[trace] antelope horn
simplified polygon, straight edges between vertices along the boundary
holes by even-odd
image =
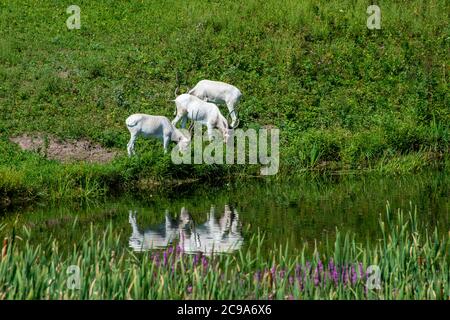
[[[189,127],[188,131],[191,137],[192,137],[193,130],[194,126],[194,121],[191,121],[191,123]]]
[[[236,118],[236,123],[235,121],[234,127],[233,125],[231,129],[233,129],[233,130],[237,128],[238,127],[240,122],[239,118]]]
[[[234,111],[228,113],[227,118],[226,117],[227,121],[228,129],[233,129],[233,130],[237,128],[239,125],[239,121],[240,123],[238,116],[238,114],[236,110],[232,110]],[[232,126],[228,125],[228,119],[232,118],[230,117],[233,112],[235,113],[236,117],[236,123]]]

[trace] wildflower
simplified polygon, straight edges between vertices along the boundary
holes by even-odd
[[[202,256],[202,265],[204,269],[206,269],[208,265],[208,262],[205,256]]]
[[[347,273],[348,269],[347,271],[347,266],[345,267],[343,267],[343,272],[342,277],[344,285],[348,284],[347,283],[348,277]]]
[[[316,267],[314,271],[314,285],[317,287],[319,285],[320,281],[320,275],[318,267]]]
[[[333,265],[333,268],[331,272],[331,277],[334,282],[334,284],[337,286],[338,285],[339,277],[336,267],[336,266]]]
[[[328,262],[328,267],[331,273],[332,270],[333,272],[334,267],[335,267],[333,259],[330,259],[329,264]]]
[[[261,279],[261,273],[258,269],[258,271],[256,271],[255,276],[254,275],[255,280],[259,283]]]
[[[323,273],[323,264],[319,258],[318,262],[318,266],[320,274],[321,273]]]
[[[159,267],[160,263],[159,255],[155,255],[153,259],[154,264],[158,267]]]
[[[295,271],[295,277],[298,278],[300,277],[301,273],[301,265],[299,264],[297,264]]]
[[[274,265],[270,271],[270,272],[272,275],[273,277],[275,275],[276,271],[276,266]]]
[[[363,279],[365,274],[363,269],[363,265],[360,261],[359,263],[359,268],[360,278]]]
[[[167,251],[164,251],[163,256],[164,261],[164,265],[167,265],[168,258],[167,255]]]
[[[352,285],[355,285],[357,281],[357,273],[353,264],[351,267],[351,279]]]
[[[198,259],[199,259],[198,255],[194,255],[193,260],[193,266],[195,267],[198,263]]]

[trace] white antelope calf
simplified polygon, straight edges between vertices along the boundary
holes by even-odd
[[[227,142],[230,136],[230,132],[228,127],[228,123],[221,113],[217,105],[202,100],[195,96],[188,94],[181,94],[174,100],[176,105],[176,116],[172,122],[174,126],[182,119],[182,128],[185,128],[188,117],[191,121],[195,121],[207,126],[208,135],[210,142],[213,138],[213,129],[216,128],[221,131],[225,143]]]
[[[130,156],[134,154],[134,148],[135,142],[138,136],[151,137],[157,138],[163,141],[164,152],[166,153],[170,142],[171,141],[177,142],[180,151],[185,152],[190,142],[190,137],[186,137],[182,132],[173,126],[169,119],[163,116],[155,116],[143,114],[133,114],[126,119],[126,124],[131,136],[131,137],[127,146],[128,155]]]
[[[239,102],[242,96],[240,90],[234,86],[223,82],[207,80],[202,80],[197,83],[195,87],[191,89],[188,93],[197,97],[205,101],[212,102],[218,104],[225,104],[227,107],[232,120],[231,127],[236,128],[239,122],[238,123],[237,115],[235,109],[236,106]]]

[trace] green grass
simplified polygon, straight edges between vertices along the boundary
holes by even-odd
[[[165,175],[188,179],[230,173],[231,168],[207,166],[178,168],[159,161],[162,157],[160,144],[139,142],[137,149],[144,160],[120,160],[103,168],[88,164],[64,165],[44,161],[15,150],[8,138],[19,134],[39,132],[63,138],[89,138],[107,147],[125,149],[129,137],[123,121],[131,113],[142,112],[173,117],[173,95],[176,71],[180,73],[181,93],[204,77],[234,83],[245,94],[240,106],[241,123],[244,128],[274,125],[281,129],[280,174],[300,173],[305,171],[374,170],[384,173],[400,173],[416,171],[432,165],[448,167],[450,132],[450,116],[448,82],[449,51],[448,1],[378,1],[382,14],[382,30],[367,30],[366,25],[368,1],[357,0],[335,1],[231,1],[128,1],[117,4],[111,1],[80,1],[82,25],[80,30],[68,30],[65,25],[68,2],[46,1],[0,1],[0,171],[5,180],[0,182],[1,192],[36,197],[44,187],[43,193],[93,195],[76,189],[94,186],[106,191],[118,183],[125,185],[132,174],[134,181],[144,178],[156,180]],[[257,168],[235,169],[242,176],[257,174]],[[37,166],[44,169],[42,174],[34,173]],[[73,175],[86,180],[81,183]]]
[[[200,183],[216,183],[215,179],[232,174],[237,170],[231,166],[218,167],[186,165],[181,166],[173,164],[169,155],[165,155],[161,152],[149,152],[130,158],[123,155],[118,157],[108,164],[94,164],[79,162],[62,164],[56,161],[46,159],[36,154],[29,152],[21,152],[18,147],[0,140],[0,147],[8,156],[0,160],[0,207],[38,200],[43,200],[55,202],[73,200],[91,200],[126,192],[131,194],[138,191],[166,192],[175,188],[181,183],[189,184]],[[155,151],[157,146],[150,146],[151,150]]]
[[[33,231],[25,227],[11,233],[2,232],[5,239],[0,262],[0,299],[438,299],[447,300],[450,295],[450,251],[449,234],[439,234],[438,230],[425,230],[415,211],[392,213],[388,205],[386,217],[380,219],[380,240],[371,244],[362,244],[355,241],[354,235],[337,233],[335,241],[327,246],[324,252],[306,254],[304,250],[293,256],[287,254],[287,247],[274,247],[268,256],[260,253],[264,237],[259,235],[251,240],[248,248],[231,255],[215,255],[211,257],[184,254],[175,247],[166,250],[142,253],[134,253],[121,247],[122,237],[114,232],[111,226],[101,235],[95,233],[93,227],[67,250],[62,250],[62,243],[51,237],[38,244],[29,240]],[[380,272],[380,289],[366,288],[369,265],[378,265]],[[75,290],[66,287],[69,276],[66,271],[70,265],[78,266],[80,270],[80,288]]]

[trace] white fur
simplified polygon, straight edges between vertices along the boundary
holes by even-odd
[[[126,119],[126,124],[129,131],[130,131],[131,137],[127,146],[128,155],[130,156],[134,154],[134,145],[138,136],[151,137],[161,139],[163,142],[164,152],[167,152],[168,146],[170,141],[177,142],[179,147],[182,152],[186,150],[191,138],[187,137],[181,133],[181,131],[174,127],[168,118],[161,116],[155,116],[143,114],[133,114]]]
[[[239,102],[242,96],[240,90],[234,86],[223,82],[217,81],[206,80],[202,80],[197,83],[195,87],[191,89],[188,93],[197,97],[205,101],[212,102],[218,104],[225,104],[229,111],[230,115],[232,119],[231,127],[234,127],[237,119],[235,107]]]
[[[129,245],[135,251],[146,251],[152,249],[159,249],[164,248],[171,244],[178,239],[178,244],[185,253],[191,253],[202,252],[207,255],[215,253],[225,253],[240,249],[243,244],[243,238],[241,232],[241,223],[237,212],[226,205],[222,217],[216,217],[216,209],[212,206],[207,217],[207,221],[202,224],[196,224],[187,210],[183,207],[178,218],[174,219],[171,218],[168,211],[165,212],[165,221],[159,226],[142,230],[138,225],[136,219],[136,212],[129,210],[129,221],[132,228],[132,234],[129,239]]]
[[[182,120],[182,128],[185,128],[186,124],[188,118],[194,121],[199,122],[207,126],[208,134],[210,141],[213,139],[213,129],[216,128],[220,130],[223,136],[224,142],[228,141],[230,134],[227,121],[220,112],[219,108],[215,104],[204,101],[195,96],[188,94],[183,94],[174,99],[177,110],[177,114],[175,118],[171,123],[175,126],[181,118]]]

